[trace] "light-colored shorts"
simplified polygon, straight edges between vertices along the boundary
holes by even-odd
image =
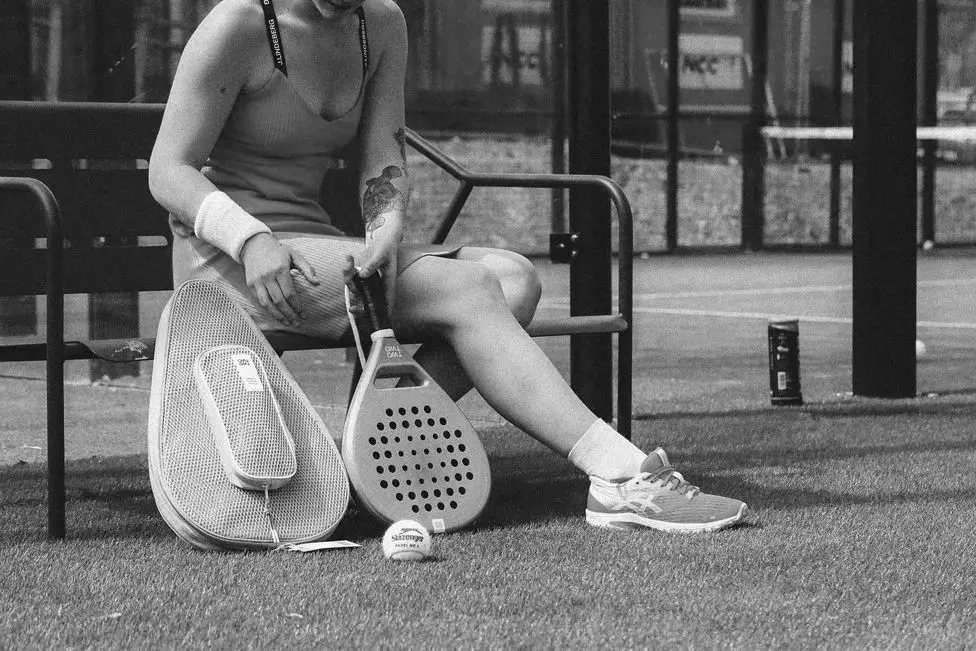
[[[344,236],[277,232],[276,237],[301,253],[313,267],[321,284],[313,286],[300,274],[292,274],[302,301],[305,318],[297,327],[286,326],[276,321],[258,302],[252,290],[247,286],[243,267],[223,252],[190,234],[174,229],[173,256],[174,287],[178,287],[187,280],[198,279],[215,283],[227,292],[230,297],[247,312],[261,330],[276,330],[292,332],[338,342],[350,328],[344,296],[344,275],[347,256],[352,255],[357,265],[363,262],[365,247],[362,238]],[[461,246],[405,244],[398,249],[398,274],[420,258],[427,256],[453,257]]]

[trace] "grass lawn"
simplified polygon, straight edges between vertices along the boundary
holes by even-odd
[[[143,457],[100,457],[69,463],[69,542],[44,542],[43,466],[34,463],[1,467],[0,636],[4,648],[262,648],[279,645],[295,648],[644,648],[673,645],[677,648],[968,648],[976,644],[976,510],[976,445],[970,432],[976,407],[971,399],[954,398],[935,404],[840,399],[796,409],[767,409],[718,414],[674,414],[638,421],[636,439],[643,447],[663,443],[685,476],[709,490],[747,500],[753,510],[746,525],[719,534],[690,536],[594,530],[581,517],[587,482],[564,461],[506,425],[481,430],[495,477],[492,498],[476,528],[435,538],[435,558],[415,565],[384,561],[379,544],[380,526],[363,516],[345,520],[336,536],[363,543],[360,549],[304,555],[281,553],[202,553],[179,542],[156,513]]]
[[[380,547],[381,526],[362,515],[346,518],[335,537],[360,542],[360,549],[304,555],[285,553],[201,553],[180,542],[156,512],[144,455],[121,454],[102,429],[107,413],[124,435],[144,438],[147,394],[87,385],[70,406],[72,444],[84,445],[89,457],[68,463],[68,542],[47,542],[42,396],[38,386],[6,377],[0,451],[32,462],[0,464],[0,648],[373,648],[635,648],[962,649],[976,647],[976,440],[976,391],[956,391],[931,400],[874,401],[831,395],[800,408],[777,409],[747,401],[743,407],[703,409],[707,397],[741,390],[723,366],[741,368],[744,352],[719,356],[707,345],[679,359],[656,347],[638,358],[655,376],[640,386],[681,386],[704,397],[688,408],[666,393],[635,397],[646,406],[635,426],[635,441],[647,450],[662,444],[685,477],[709,491],[745,499],[753,510],[744,526],[712,535],[689,536],[596,530],[582,520],[587,482],[571,465],[509,426],[483,420],[478,426],[492,462],[492,500],[476,527],[436,538],[433,559],[415,565],[384,561]],[[454,238],[532,253],[547,249],[550,193],[543,191],[479,192],[475,192]],[[734,163],[686,163],[682,163],[681,236],[683,244],[737,244],[740,170]],[[827,223],[809,217],[825,206],[826,167],[770,166],[767,231],[771,241],[821,241]],[[634,203],[638,251],[663,246],[663,162],[617,159],[614,174]],[[546,143],[453,140],[439,144],[473,170],[545,172]],[[939,232],[976,237],[971,204],[975,182],[962,167],[942,176],[941,206],[954,207],[954,226],[940,221]],[[442,209],[454,187],[442,174],[415,161],[414,214],[430,215]],[[315,380],[343,395],[349,369]],[[414,220],[418,240],[433,227],[425,220]],[[4,431],[24,451],[5,449]],[[702,329],[668,334],[685,340]],[[952,367],[966,374],[968,356]],[[761,338],[756,366],[765,365]]]

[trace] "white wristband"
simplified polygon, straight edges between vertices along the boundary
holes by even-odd
[[[245,211],[225,193],[221,191],[214,191],[205,197],[197,212],[194,223],[194,232],[197,237],[225,252],[237,262],[241,262],[241,252],[246,240],[259,233],[272,233],[268,226]]]

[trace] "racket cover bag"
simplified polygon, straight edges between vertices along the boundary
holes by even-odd
[[[151,485],[156,504],[165,521],[181,539],[203,550],[271,549],[283,544],[319,541],[329,538],[349,506],[349,483],[338,449],[321,418],[254,322],[216,284],[190,280],[177,289],[165,307],[158,327],[148,423],[148,451]],[[230,366],[246,359],[253,368],[242,373]]]

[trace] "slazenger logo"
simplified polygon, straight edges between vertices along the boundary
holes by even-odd
[[[422,543],[424,540],[423,532],[415,528],[406,528],[390,538],[393,541],[398,542],[402,541],[418,543]]]

